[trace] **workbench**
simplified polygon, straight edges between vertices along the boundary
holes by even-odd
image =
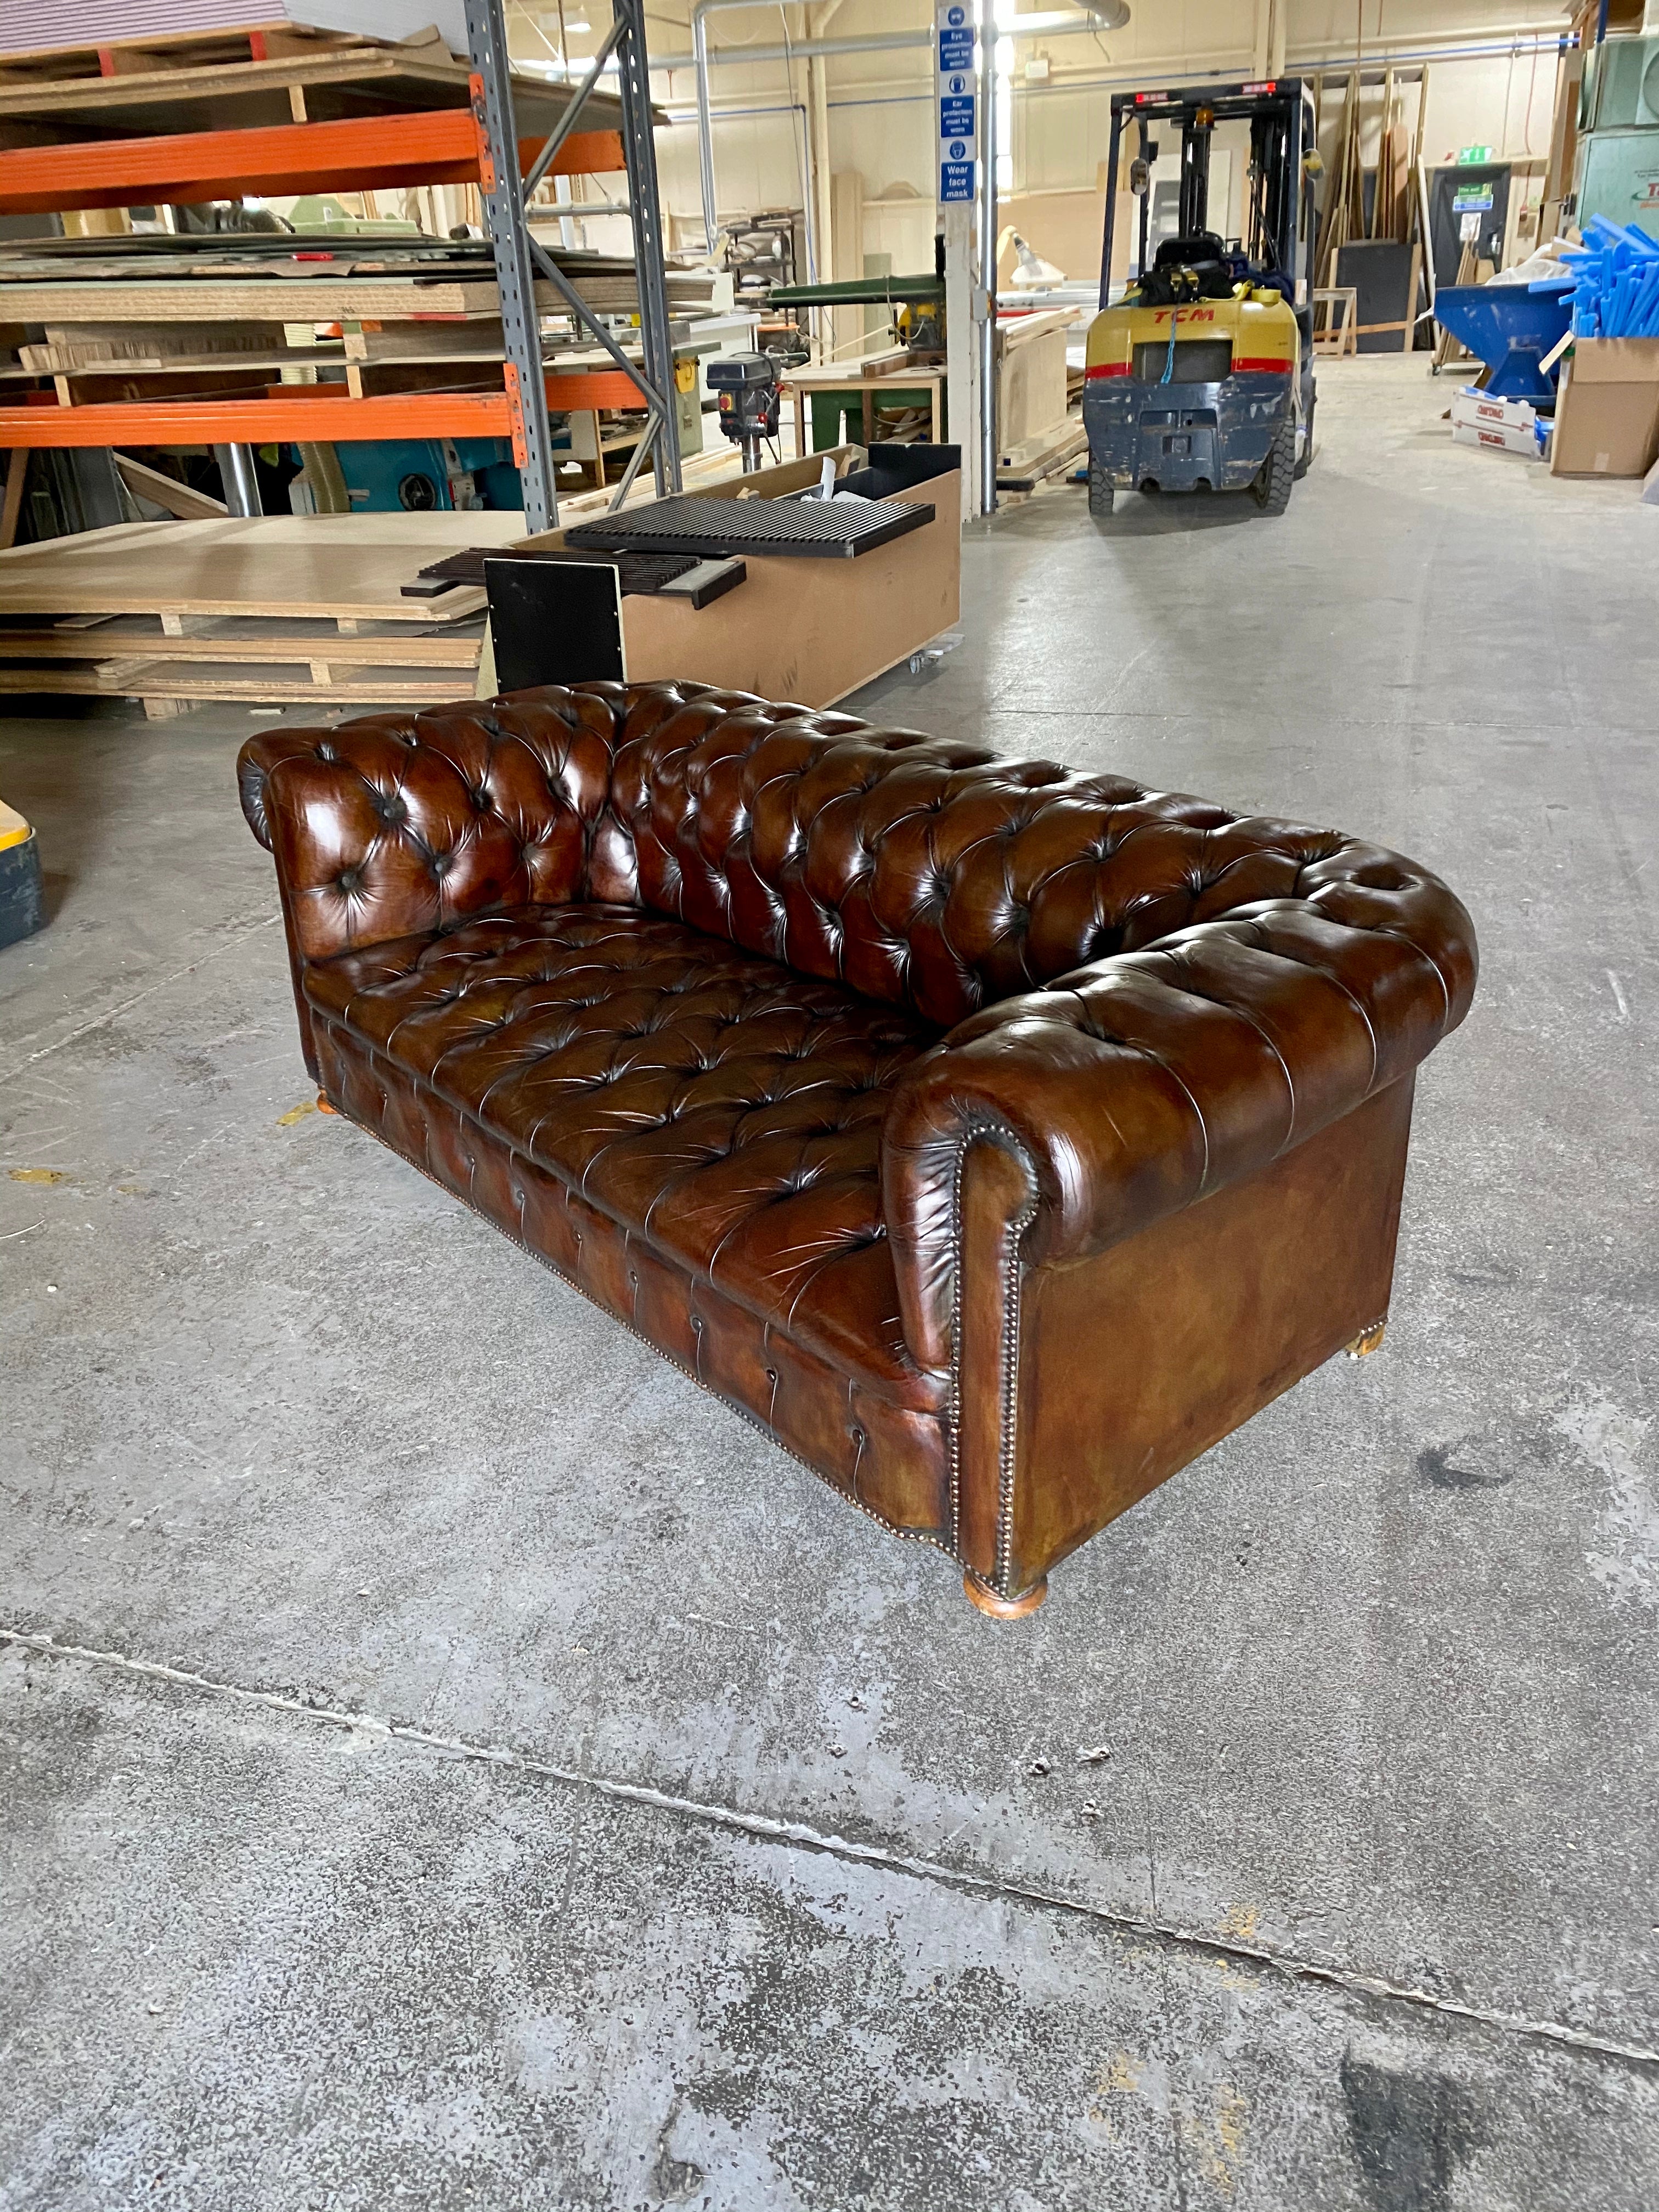
[[[852,441],[868,447],[875,442],[876,395],[929,410],[931,443],[944,442],[943,392],[946,372],[943,364],[909,367],[902,353],[872,357],[841,366],[831,363],[789,369],[780,380],[780,389],[793,400],[797,455],[824,450],[842,443],[843,417],[853,411],[848,402],[859,401],[860,427]],[[809,449],[805,431],[807,399],[813,402],[812,441]]]

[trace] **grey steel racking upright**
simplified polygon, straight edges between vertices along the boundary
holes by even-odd
[[[520,176],[502,0],[465,0],[471,65],[481,85],[473,104],[491,156],[481,179],[500,292],[509,400],[520,421],[525,459],[520,468],[526,526],[532,532],[557,526],[558,509],[534,286],[538,278],[552,286],[577,324],[586,329],[639,388],[647,407],[647,423],[611,502],[613,511],[623,502],[647,454],[652,458],[659,496],[682,488],[662,227],[651,109],[643,0],[612,0],[613,20],[580,85],[529,170]],[[642,343],[643,363],[630,360],[528,228],[526,203],[577,123],[585,104],[613,55],[617,61]]]

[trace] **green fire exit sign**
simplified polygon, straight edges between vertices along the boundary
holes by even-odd
[[[1459,149],[1456,159],[1459,166],[1484,165],[1492,163],[1493,149],[1489,145],[1472,145]]]

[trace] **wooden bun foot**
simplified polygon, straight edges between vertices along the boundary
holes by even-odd
[[[1346,1349],[1351,1358],[1358,1358],[1370,1355],[1380,1348],[1384,1340],[1385,1323],[1378,1322],[1363,1332],[1346,1345]]]
[[[1026,1617],[1039,1609],[1048,1596],[1048,1581],[1045,1576],[1020,1595],[1011,1600],[1001,1597],[969,1571],[963,1577],[964,1591],[974,1605],[988,1616],[999,1620],[1013,1620]]]
[[[339,1109],[331,1103],[325,1096],[319,1091],[317,1095],[316,1103],[317,1110],[320,1113],[327,1115],[338,1115]]]

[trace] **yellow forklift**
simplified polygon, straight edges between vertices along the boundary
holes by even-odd
[[[1097,518],[1110,515],[1117,490],[1250,489],[1262,514],[1281,514],[1311,458],[1314,405],[1311,288],[1317,157],[1311,88],[1297,78],[1226,86],[1114,94],[1099,312],[1088,331],[1083,412],[1089,443],[1089,507]],[[1208,227],[1211,149],[1217,125],[1239,119],[1249,124],[1246,235],[1229,241]],[[1121,152],[1133,133],[1128,188],[1139,202],[1139,272],[1116,305],[1109,304]],[[1158,125],[1180,130],[1176,232],[1148,252]]]

